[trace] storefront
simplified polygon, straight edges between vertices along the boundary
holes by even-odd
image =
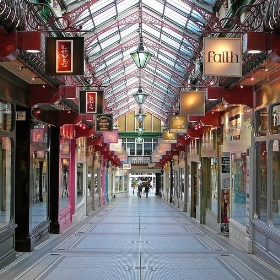
[[[189,189],[188,190],[188,213],[189,213],[191,217],[196,218],[200,223],[201,221],[201,192],[202,188],[201,171],[201,163],[199,155],[199,139],[193,139],[190,144],[190,148],[188,162],[189,169],[188,179],[189,183],[188,184]]]
[[[220,198],[219,200],[221,217],[220,221],[221,225],[221,233],[229,233],[229,238],[243,247],[250,251],[248,247],[248,240],[250,239],[249,228],[249,204],[252,203],[252,198],[249,190],[251,186],[249,176],[250,156],[252,156],[251,140],[252,138],[252,130],[250,126],[248,126],[252,119],[252,109],[247,106],[240,106],[224,114],[222,119],[223,127],[223,142],[222,149],[221,172],[221,183]],[[251,168],[251,174],[253,171]]]
[[[15,133],[15,107],[13,103],[6,101],[3,97],[0,100],[0,186],[0,244],[1,249],[0,254],[0,268],[15,258],[15,230],[16,226],[15,222],[14,201],[13,195],[14,191],[14,155]]]
[[[280,124],[279,119],[280,113],[280,103],[278,95],[279,88],[275,82],[265,87],[259,88],[257,104],[255,111],[255,137],[254,168],[256,171],[254,179],[255,184],[252,209],[252,216],[251,221],[252,223],[253,253],[267,256],[278,261],[280,260],[280,241],[279,237],[280,227],[280,185],[279,181],[280,159],[280,139],[279,135],[280,129]],[[264,100],[270,101],[264,104]]]

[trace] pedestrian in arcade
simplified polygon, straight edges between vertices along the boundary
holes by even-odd
[[[146,198],[148,198],[148,194],[150,189],[150,185],[147,181],[145,184],[145,188]]]
[[[138,197],[141,198],[142,192],[142,187],[143,189],[142,183],[141,181],[138,185]]]

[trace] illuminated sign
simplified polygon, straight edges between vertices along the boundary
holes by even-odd
[[[163,141],[161,142],[166,143],[177,143],[177,134],[175,133],[170,133],[167,128],[166,130],[164,130],[162,135],[163,139]]]
[[[79,113],[82,114],[94,114],[98,113],[99,114],[103,113],[103,92],[102,90],[94,91],[87,91],[81,90],[79,93]]]
[[[46,37],[46,43],[45,60],[46,62],[45,67],[45,71],[47,75],[84,75],[84,37]]]
[[[201,116],[205,115],[205,92],[203,91],[190,91],[182,90],[180,96],[180,114],[182,115],[186,115]]]
[[[203,74],[206,76],[227,76],[242,77],[242,38],[209,38],[204,37],[204,49]]]
[[[188,126],[187,117],[188,116],[175,115],[171,115],[169,119],[169,132],[174,133],[187,133],[187,128],[188,130],[187,124]]]

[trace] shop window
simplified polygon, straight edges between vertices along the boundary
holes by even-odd
[[[267,110],[266,108],[262,108],[262,109],[256,111],[255,116],[256,122],[255,131],[255,135],[258,136],[265,136],[267,132]]]
[[[11,183],[12,172],[11,167],[11,162],[12,144],[10,138],[6,137],[0,137],[0,228],[7,225],[10,222],[11,218],[11,188],[12,190]]]
[[[211,198],[210,196],[211,204],[211,211],[215,213],[216,214],[218,214],[218,169],[217,158],[211,158],[211,172],[210,176],[211,194]]]
[[[271,134],[276,134],[280,133],[280,103],[276,103],[271,106],[269,111],[270,119],[270,130]]]
[[[84,176],[84,164],[82,163],[77,163],[77,175],[76,192],[76,207],[84,201],[84,183],[85,185]]]
[[[14,118],[12,117],[13,115],[14,108],[12,104],[8,102],[1,100],[0,101],[0,131],[12,131],[14,127]]]
[[[272,197],[272,219],[273,225],[279,229],[280,229],[280,179],[279,181],[280,175],[280,142],[279,140],[275,140],[273,141],[272,150],[272,160],[273,158],[272,169],[273,174],[272,177],[272,193],[271,191]]]
[[[144,155],[151,155],[152,153],[152,143],[144,143]]]
[[[260,220],[267,222],[267,157],[266,142],[265,141],[257,143],[256,158],[257,165],[256,176],[257,176],[256,181],[256,188],[257,196],[256,211]]]
[[[246,153],[232,153],[231,156],[231,171],[232,175],[231,198],[231,217],[242,225],[246,225]]]
[[[60,191],[61,195],[60,200],[60,209],[61,209],[65,208],[68,204],[69,191],[68,187],[69,179],[69,159],[67,158],[62,158],[61,161],[61,173],[60,180],[61,178],[60,187]]]
[[[48,180],[49,176],[48,163],[49,160],[48,155],[48,126],[42,123],[34,121],[32,124],[32,128],[30,132],[31,150],[31,170],[32,174],[30,183],[31,201],[31,227],[33,228],[37,226],[48,219],[48,198],[49,194],[48,185],[49,185]]]

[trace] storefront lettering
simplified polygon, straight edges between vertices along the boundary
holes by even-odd
[[[211,63],[239,63],[239,58],[238,54],[236,54],[231,51],[224,51],[221,53],[217,53],[214,51],[209,51],[208,54],[208,62]]]

